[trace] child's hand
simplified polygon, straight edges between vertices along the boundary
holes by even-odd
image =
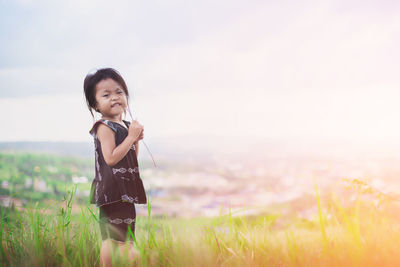
[[[134,138],[135,142],[139,140],[140,140],[140,136],[143,135],[143,127],[137,120],[133,120],[130,125],[129,128],[128,132],[128,136],[130,136]]]
[[[144,127],[137,140],[137,141],[142,140],[144,137]]]

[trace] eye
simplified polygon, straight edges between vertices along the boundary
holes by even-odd
[[[104,94],[106,95],[102,95],[105,97],[109,96],[109,94]]]
[[[118,94],[123,94],[123,92],[121,91],[119,91]]]

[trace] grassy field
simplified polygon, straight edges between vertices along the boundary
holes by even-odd
[[[148,217],[137,217],[136,236],[136,248],[141,254],[139,266],[378,266],[400,266],[399,248],[400,240],[399,210],[397,201],[382,194],[377,194],[364,184],[354,181],[357,199],[346,204],[334,194],[322,202],[316,187],[315,194],[315,202],[318,208],[314,217],[310,219],[292,217],[288,218],[278,214],[268,214],[257,216],[242,216],[230,213],[213,218],[177,219],[151,216],[151,205],[148,205]],[[46,207],[37,204],[23,210],[1,208],[0,235],[0,258],[3,266],[98,266],[101,241],[96,208],[92,206],[80,206],[78,213],[72,213],[74,190],[59,205]],[[117,266],[124,266],[120,260]]]

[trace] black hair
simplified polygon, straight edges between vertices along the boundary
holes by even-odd
[[[96,97],[95,99],[96,91],[96,85],[101,81],[110,78],[117,82],[121,86],[127,97],[129,102],[129,95],[127,87],[125,82],[119,72],[112,68],[101,68],[103,69],[98,69],[95,73],[91,73],[87,74],[84,80],[84,92],[88,108],[94,119],[94,115],[92,109],[99,112],[96,107]]]

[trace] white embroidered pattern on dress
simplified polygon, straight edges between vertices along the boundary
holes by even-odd
[[[124,221],[122,219],[118,218],[114,219],[109,219],[109,223],[110,222],[114,224],[120,224]]]
[[[100,182],[102,179],[101,173],[100,170],[100,166],[99,161],[98,157],[99,158],[97,150],[95,150],[95,155],[96,167],[99,179]]]
[[[133,224],[131,223],[135,222],[135,218],[131,219],[133,218],[126,218],[125,220],[124,218],[124,223],[129,224]]]
[[[98,189],[99,183],[96,183],[95,194],[95,198],[97,203],[99,198]]]
[[[119,172],[124,173],[126,172],[126,168],[112,168],[113,174],[115,174]]]
[[[128,168],[128,172],[132,173],[136,172],[134,173],[138,173],[138,167],[133,167],[135,168]]]
[[[133,224],[131,223],[135,222],[135,218],[127,218],[123,220],[124,219],[118,218],[114,218],[116,219],[108,219],[109,221],[110,222],[114,224],[119,224],[123,223],[128,224]]]
[[[129,195],[123,194],[121,198],[123,202],[124,201],[128,202],[133,203],[138,201],[138,197],[137,196],[133,198],[134,197],[127,196]]]

